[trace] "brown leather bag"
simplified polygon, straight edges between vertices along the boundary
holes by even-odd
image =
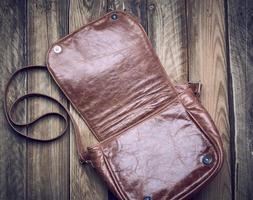
[[[195,94],[199,91],[199,84],[191,84],[179,86],[174,86],[170,81],[151,45],[142,27],[135,18],[125,12],[113,11],[79,29],[56,42],[49,50],[47,58],[47,68],[58,85],[86,123],[99,142],[97,145],[84,149],[80,139],[80,133],[78,127],[68,110],[59,102],[51,97],[36,93],[30,93],[20,98],[8,109],[5,102],[6,117],[13,129],[17,131],[16,125],[28,125],[36,121],[26,124],[18,124],[10,117],[15,105],[24,98],[39,95],[60,104],[70,117],[75,129],[78,150],[81,161],[91,164],[101,176],[108,185],[113,193],[120,199],[142,200],[140,199],[185,199],[201,188],[217,174],[222,164],[223,158],[222,145],[219,133],[208,113],[198,100]],[[44,117],[51,114],[59,115],[67,122],[67,117],[58,113],[47,113]],[[15,72],[13,76],[21,71],[35,69],[31,67],[26,67]],[[65,129],[55,138],[45,139],[42,141],[54,140],[65,133]],[[41,66],[36,68],[45,69]],[[7,94],[9,82],[6,89]]]

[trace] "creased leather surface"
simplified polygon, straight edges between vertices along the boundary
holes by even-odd
[[[209,120],[203,107],[195,108],[198,103],[190,90],[181,94],[176,100],[166,107],[160,112],[126,131],[118,136],[103,142],[98,145],[99,147],[89,149],[91,155],[98,154],[95,156],[90,156],[95,168],[101,168],[97,165],[107,165],[107,169],[100,172],[107,182],[110,176],[110,184],[122,191],[120,199],[142,199],[146,196],[152,196],[152,199],[180,199],[185,198],[211,177],[221,165],[220,153],[222,149],[215,149],[220,147],[212,145],[208,138],[199,128],[191,119],[186,109],[190,112],[203,112],[201,117],[205,117],[205,120]],[[203,165],[201,158],[206,154],[213,155],[215,162],[207,166]],[[214,129],[208,129],[209,133],[213,135],[217,133]],[[108,168],[114,176],[103,175],[104,172],[109,173]],[[185,107],[179,103],[180,99],[184,99]],[[187,94],[187,99],[184,98]]]
[[[218,171],[222,163],[222,146],[219,134],[209,115],[196,98],[193,93],[199,93],[195,87],[187,86],[180,86],[174,87],[169,80],[158,58],[154,52],[148,39],[141,26],[134,18],[123,12],[117,12],[118,20],[112,20],[110,13],[58,41],[55,45],[59,45],[63,50],[59,53],[54,52],[54,46],[48,51],[48,69],[59,86],[86,122],[90,129],[100,142],[96,147],[89,148],[88,155],[92,165],[103,178],[113,192],[121,199],[142,199],[146,196],[150,196],[154,199],[183,199],[187,198],[210,180]],[[204,165],[201,160],[205,154],[213,155],[213,162],[209,165]]]
[[[93,24],[87,26],[76,33],[58,42],[62,48],[62,53],[56,54],[52,49],[49,53],[48,67],[61,86],[82,115],[93,130],[99,140],[101,140],[134,124],[144,116],[152,112],[159,107],[164,105],[175,97],[175,93],[161,66],[145,38],[141,37],[142,31],[139,26],[131,18],[125,17],[125,13],[118,13],[119,20],[112,21],[109,15],[99,20]]]

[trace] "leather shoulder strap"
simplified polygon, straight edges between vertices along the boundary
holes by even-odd
[[[7,83],[4,94],[4,111],[7,121],[12,129],[17,133],[22,136],[30,140],[41,142],[46,142],[53,141],[59,138],[65,134],[68,128],[69,124],[68,117],[73,125],[77,147],[78,154],[81,162],[85,162],[85,151],[83,146],[81,142],[81,138],[80,131],[73,117],[67,108],[58,100],[52,97],[45,94],[32,92],[19,97],[8,107],[7,105],[7,101],[8,97],[7,96],[9,87],[12,81],[15,77],[18,74],[22,72],[38,69],[43,70],[47,70],[46,66],[40,66],[36,65],[34,66],[26,66],[19,69],[14,72],[10,77]],[[40,116],[29,122],[21,123],[18,122],[14,120],[12,116],[13,114],[13,110],[18,104],[20,102],[28,98],[32,98],[35,97],[39,97],[47,99],[47,100],[57,104],[67,115],[64,115],[58,112],[48,112]],[[32,136],[27,135],[20,131],[19,131],[18,127],[28,127],[43,118],[50,116],[51,115],[57,116],[63,120],[65,125],[63,130],[57,135],[55,137],[49,138],[39,138]]]

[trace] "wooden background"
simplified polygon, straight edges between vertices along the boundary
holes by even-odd
[[[79,164],[75,148],[73,131],[71,127],[67,134],[59,140],[48,144],[42,144],[29,142],[12,133],[3,114],[3,93],[6,82],[12,72],[23,65],[32,64],[44,64],[46,52],[50,45],[59,38],[95,19],[112,9],[126,10],[139,18],[163,64],[174,83],[184,83],[189,80],[194,81],[200,80],[203,84],[203,91],[200,99],[213,118],[222,136],[226,155],[224,165],[220,173],[212,182],[192,199],[197,200],[253,200],[253,49],[253,0],[113,0],[0,0],[0,100],[0,200],[9,200],[29,199],[38,200],[64,200],[68,199],[81,200],[98,200],[115,199],[100,179],[90,167],[83,167]],[[96,142],[85,125],[46,73],[38,71],[32,73],[20,75],[11,87],[9,94],[11,102],[19,95],[29,91],[35,91],[49,94],[59,99],[67,105],[78,121],[83,131],[83,136],[89,144]],[[34,99],[21,103],[15,117],[20,120],[28,121],[46,111],[58,110],[59,108],[40,99]],[[38,132],[51,136],[57,133],[63,126],[62,122],[57,119],[47,119],[33,127],[23,130],[32,135]]]

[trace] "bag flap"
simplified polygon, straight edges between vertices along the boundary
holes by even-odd
[[[47,65],[50,72],[59,86],[83,118],[95,136],[100,141],[131,126],[144,117],[150,114],[160,107],[164,106],[176,97],[177,93],[168,78],[143,29],[136,19],[124,12],[117,11],[109,13],[96,21],[92,22],[67,36],[55,43],[50,49],[48,53],[48,61]]]

